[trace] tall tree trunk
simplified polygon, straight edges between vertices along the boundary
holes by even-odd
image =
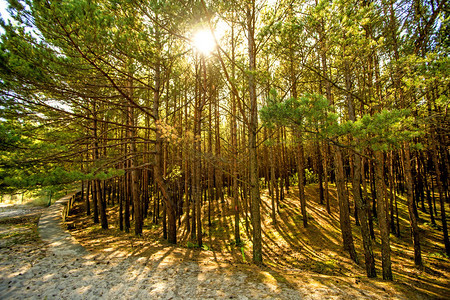
[[[90,193],[92,189],[91,185],[91,181],[87,181],[86,184],[85,204],[86,210],[86,215],[89,216],[91,215],[90,202]]]
[[[167,186],[163,178],[161,169],[163,161],[162,162],[163,154],[161,132],[158,128],[155,135],[155,159],[153,168],[155,181],[162,194],[165,206],[165,210],[167,214],[168,236],[167,238],[169,243],[176,244],[177,239],[176,230],[176,206],[172,198],[169,194]],[[153,109],[152,113],[158,126],[161,121],[159,118],[160,92],[161,86],[161,68],[159,60],[158,58],[155,64],[155,72],[153,102]],[[159,33],[156,33],[157,41],[159,44]]]
[[[377,213],[382,245],[381,247],[382,253],[382,267],[383,279],[388,280],[393,280],[391,267],[390,246],[389,230],[387,216],[386,198],[384,184],[384,174],[383,165],[384,161],[383,157],[383,153],[379,151],[375,151],[374,155],[375,157],[375,182],[377,193]]]
[[[359,215],[360,221],[360,225],[363,242],[365,261],[366,273],[368,277],[376,277],[375,261],[373,253],[368,217],[368,204],[365,198],[361,198],[361,190],[360,186],[361,182],[361,158],[355,154],[354,157],[354,176],[352,185],[353,191],[353,195],[356,207]]]
[[[412,177],[411,166],[411,160],[410,147],[409,143],[405,142],[403,146],[403,152],[402,150],[403,158],[403,162],[404,172],[406,184],[407,197],[407,201],[409,216],[411,227],[411,233],[413,241],[414,249],[414,258],[415,266],[421,269],[423,266],[421,254],[421,247],[420,242],[419,229],[417,219],[414,213],[413,181]]]
[[[353,156],[353,180],[352,184],[353,198],[360,221],[360,225],[363,242],[366,271],[367,277],[376,277],[377,275],[375,268],[375,259],[373,255],[372,245],[372,241],[370,234],[369,222],[367,213],[368,209],[366,199],[361,197],[361,158],[356,152]],[[353,96],[349,93],[347,96],[347,103],[350,121],[356,122],[355,107],[353,103]],[[350,74],[349,74],[348,65],[345,78],[347,89],[350,90]],[[357,145],[358,141],[356,141]]]
[[[251,0],[247,8],[248,49],[249,61],[248,83],[249,87],[250,106],[250,117],[248,135],[249,133],[249,164],[251,208],[253,231],[253,261],[258,264],[262,262],[262,251],[261,228],[260,205],[259,179],[258,172],[257,149],[258,114],[257,107],[256,82],[254,72],[256,69],[256,60],[255,31],[255,16],[256,10],[255,5],[255,1]]]
[[[430,186],[429,181],[429,176],[425,175],[424,178],[424,183],[426,194],[429,211],[431,222],[434,225],[436,225],[435,216],[432,201]],[[426,170],[426,168],[424,159],[425,159],[423,155],[421,155],[421,162],[423,165],[424,170]]]
[[[212,134],[213,136],[212,129],[212,103],[211,98],[209,102],[208,123],[208,144],[207,149],[209,155],[211,159],[207,162],[208,170],[207,180],[208,196],[208,226],[211,227],[211,202],[212,202],[214,198],[214,194],[213,190],[214,186],[214,174],[215,172],[213,163],[212,158],[214,156],[212,148],[212,139],[213,141]]]
[[[124,193],[124,183],[123,185],[124,177],[126,176],[123,176],[118,179],[118,188],[119,206],[119,230],[122,231],[124,230],[123,221],[123,211]]]
[[[318,142],[315,142],[315,146],[317,155],[317,162],[316,160],[317,167],[319,190],[319,203],[323,205],[324,203],[324,197],[323,178],[323,173],[322,156],[320,147]]]
[[[96,181],[95,179],[91,181],[93,205],[93,222],[97,224],[100,222],[99,218],[99,214],[98,205],[99,207],[98,201],[97,186]],[[95,127],[96,121],[95,123],[94,121],[94,129]],[[93,156],[95,161],[95,153]],[[95,148],[95,143],[94,146]]]
[[[94,184],[96,188],[96,192],[95,194],[97,205],[99,205],[101,225],[103,229],[108,229],[108,225],[106,211],[106,201],[104,198],[104,194],[101,188],[100,180],[94,179]],[[97,109],[96,103],[93,104],[94,124],[93,128],[94,142],[94,161],[99,161],[100,157],[99,150],[100,145],[99,142],[98,128]],[[94,210],[94,223],[95,221],[95,208]],[[98,217],[98,211],[97,213],[97,219]],[[98,218],[97,221],[98,223]]]
[[[370,234],[367,211],[368,211],[366,199],[361,197],[361,158],[356,152],[353,156],[353,175],[352,190],[356,208],[360,221],[360,226],[362,235],[365,261],[366,273],[368,277],[376,277],[375,261],[372,248],[372,242]],[[356,122],[356,116],[352,93],[347,93],[347,103],[350,121]],[[350,72],[348,64],[346,60],[346,68],[345,77],[346,87],[349,92],[351,89],[351,83]],[[356,143],[359,144],[357,139]]]
[[[337,193],[339,205],[340,219],[340,224],[343,241],[343,246],[345,251],[349,253],[352,260],[356,262],[358,261],[353,239],[350,219],[349,204],[348,198],[346,194],[345,182],[343,162],[342,153],[340,147],[335,147],[335,156],[336,180]]]
[[[329,193],[329,186],[328,169],[329,161],[328,163],[329,148],[327,143],[326,142],[323,144],[324,148],[324,155],[323,159],[324,173],[324,187],[325,197],[326,209],[328,214],[331,214],[330,200]]]
[[[124,206],[125,204],[124,211],[124,228],[127,234],[130,230],[131,225],[130,222],[130,197],[131,193],[130,189],[131,183],[130,185],[131,175],[128,171],[125,176],[124,187],[124,199],[125,201]],[[130,163],[128,159],[126,163],[129,168]]]
[[[304,153],[302,137],[300,134],[298,137],[299,141],[298,142],[298,149],[297,153],[298,157],[298,178],[299,196],[302,216],[303,222],[303,226],[306,228],[308,225],[307,211],[305,194],[304,189],[305,182],[305,178]]]
[[[275,161],[274,154],[275,150],[273,144],[270,148],[270,172],[271,180],[270,178],[271,186],[271,207],[272,220],[273,224],[276,224],[276,206],[275,191],[274,193],[276,181],[275,174]],[[272,136],[272,129],[269,129],[269,135]]]
[[[238,245],[241,243],[239,223],[240,222],[239,211],[240,202],[239,204],[238,175],[238,147],[237,124],[237,112],[236,97],[235,93],[231,93],[231,135],[232,157],[232,177],[232,194],[233,200],[234,222],[234,230],[235,244]],[[235,80],[235,52],[234,23],[232,23],[231,28],[231,36],[232,66],[231,75],[233,80]],[[235,14],[233,11],[233,19]]]
[[[186,212],[185,221],[186,230],[189,234],[191,232],[190,213],[191,206],[190,205],[190,199],[189,180],[192,176],[191,169],[189,163],[189,155],[188,151],[185,150],[183,154],[184,162],[183,166],[184,170],[184,179],[185,211]],[[187,103],[185,103],[185,122],[184,129],[187,133],[189,129],[188,116],[187,110],[188,106]],[[185,95],[185,99],[187,102],[187,95]]]
[[[134,208],[134,231],[135,235],[142,235],[143,223],[143,216],[142,203],[141,199],[139,195],[139,190],[137,162],[136,135],[135,122],[134,109],[130,104],[127,108],[127,135],[129,143],[130,163],[131,175],[131,197]],[[130,79],[128,88],[130,100],[133,98],[133,84]]]
[[[439,164],[437,149],[437,145],[438,141],[435,134],[435,130],[436,129],[432,128],[432,134],[431,145],[432,151],[431,153],[436,176],[436,183],[438,190],[441,215],[442,226],[444,243],[447,256],[450,256],[450,243],[448,234],[448,230],[446,216],[445,203],[444,198],[445,200],[445,195],[443,189],[442,181],[441,172]]]

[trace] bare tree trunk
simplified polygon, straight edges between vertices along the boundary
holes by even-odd
[[[92,189],[91,185],[91,181],[87,181],[86,184],[85,204],[86,208],[86,214],[87,216],[91,215],[90,202],[90,192]]]
[[[355,203],[355,216],[358,215],[360,222],[360,226],[362,235],[364,251],[366,272],[368,277],[376,277],[375,261],[372,248],[372,241],[370,235],[370,231],[367,212],[368,211],[366,199],[361,197],[361,158],[356,152],[353,156],[353,175],[352,190]],[[353,97],[351,93],[347,93],[347,103],[350,121],[356,122],[356,115],[353,101]],[[346,58],[345,65],[345,78],[346,88],[349,92],[351,89],[351,77],[349,63]],[[359,144],[357,139],[356,143]]]
[[[276,182],[275,173],[275,166],[274,149],[273,144],[270,148],[270,170],[271,181],[270,179],[271,185],[271,200],[272,208],[271,206],[272,212],[271,210],[272,216],[272,220],[273,224],[276,224],[276,202],[274,190],[275,188],[275,180]],[[269,129],[269,134],[271,137],[272,133],[272,129]]]
[[[231,134],[232,156],[232,195],[233,199],[234,221],[234,228],[235,244],[238,245],[241,243],[239,223],[240,221],[239,212],[239,208],[240,204],[239,201],[238,176],[238,167],[237,163],[238,151],[237,121],[237,112],[236,97],[235,93],[231,93],[231,107],[232,111],[231,120]],[[235,78],[235,48],[234,27],[234,23],[232,23],[231,31],[231,35],[232,66],[231,74],[233,81]],[[234,11],[233,13],[233,19],[234,17]]]
[[[134,208],[134,231],[135,235],[142,235],[143,219],[143,215],[142,204],[141,200],[139,196],[139,190],[137,163],[136,135],[135,123],[134,108],[129,105],[127,108],[127,135],[129,142],[130,152],[131,184],[131,197]],[[129,97],[133,99],[133,83],[129,80]]]
[[[328,214],[331,214],[330,200],[329,193],[329,188],[328,169],[328,153],[329,155],[328,144],[326,143],[324,143],[324,155],[323,159],[324,175],[324,189],[325,197],[326,209]]]
[[[432,158],[434,166],[436,177],[436,184],[438,189],[441,214],[442,227],[443,231],[443,236],[445,248],[447,256],[450,256],[450,243],[448,234],[448,230],[446,217],[445,204],[445,195],[443,189],[441,173],[439,163],[437,152],[437,143],[438,141],[435,135],[434,129],[432,127],[432,132],[433,132],[431,141],[432,153]]]
[[[402,150],[403,158],[403,162],[404,172],[406,184],[407,197],[407,201],[409,216],[411,227],[411,232],[413,241],[414,249],[414,258],[415,266],[421,269],[423,266],[421,254],[421,250],[419,230],[417,219],[414,213],[413,182],[411,168],[411,160],[410,147],[409,143],[405,142],[403,146],[403,152]]]
[[[104,197],[104,193],[102,193],[101,185],[99,180],[95,178],[94,183],[96,190],[95,196],[97,200],[95,204],[99,205],[101,225],[103,229],[108,229],[108,225],[106,213],[106,205]],[[98,129],[97,108],[95,103],[93,104],[94,118],[93,134],[94,136],[94,160],[97,161],[100,159],[99,150],[100,145],[99,144]],[[94,207],[94,223],[96,215]],[[97,213],[97,223],[98,221],[98,211]]]
[[[162,194],[163,198],[165,211],[167,215],[168,235],[167,239],[169,243],[176,244],[177,240],[176,229],[176,206],[172,198],[169,194],[167,186],[162,176],[162,170],[161,172],[163,154],[161,133],[159,129],[156,131],[155,158],[153,169],[154,173],[155,181],[158,187]],[[161,85],[161,67],[158,59],[155,65],[155,85],[153,97],[153,115],[157,124],[162,121],[159,118],[160,93]],[[156,35],[158,39],[158,32]]]
[[[209,161],[207,162],[208,168],[207,186],[208,190],[208,226],[211,227],[211,203],[214,198],[214,194],[213,190],[214,184],[214,171],[213,160],[212,139],[212,101],[209,101],[208,124],[208,147]]]
[[[250,113],[249,130],[249,161],[250,185],[251,207],[253,231],[253,260],[256,264],[262,263],[262,249],[261,230],[260,207],[259,176],[258,172],[257,149],[258,114],[257,107],[257,101],[255,77],[253,73],[256,69],[256,50],[254,38],[255,36],[255,9],[255,1],[253,0],[247,7],[247,19],[248,41],[249,67],[248,79],[249,81]]]
[[[303,223],[303,225],[305,228],[309,226],[308,225],[307,211],[305,194],[304,192],[305,178],[304,153],[302,137],[300,134],[298,137],[299,141],[298,142],[298,153],[297,151],[298,159],[298,178],[299,196],[301,208]]]
[[[375,181],[377,193],[377,214],[381,237],[382,247],[381,245],[382,255],[382,267],[383,279],[388,280],[393,280],[392,274],[390,252],[390,247],[389,230],[387,216],[386,198],[384,185],[383,162],[384,164],[383,154],[379,151],[375,151],[374,155],[375,157]]]
[[[354,245],[350,220],[349,203],[345,188],[345,181],[343,163],[342,153],[340,147],[335,147],[335,157],[336,179],[336,183],[338,199],[340,211],[340,225],[342,234],[344,250],[349,252],[351,259],[356,262],[358,261]]]

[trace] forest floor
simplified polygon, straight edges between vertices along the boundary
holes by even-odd
[[[331,215],[327,213],[325,205],[319,204],[318,185],[310,185],[305,189],[308,203],[308,228],[304,228],[296,189],[291,189],[280,204],[276,225],[271,219],[271,203],[267,190],[262,190],[263,254],[264,265],[258,267],[250,263],[252,244],[249,235],[251,224],[242,214],[241,225],[241,235],[244,245],[236,247],[233,243],[233,211],[229,199],[224,203],[212,202],[211,226],[204,226],[203,247],[198,249],[194,241],[190,240],[183,218],[179,227],[178,246],[170,245],[162,239],[162,225],[151,224],[151,217],[146,221],[142,238],[119,231],[117,208],[113,207],[109,210],[110,230],[102,230],[98,224],[93,224],[91,217],[84,216],[84,206],[80,203],[75,207],[74,214],[68,219],[72,226],[71,233],[84,247],[93,253],[102,253],[106,257],[145,257],[152,261],[193,261],[210,266],[219,270],[238,270],[246,273],[247,278],[252,278],[257,282],[270,283],[274,291],[281,286],[289,287],[299,292],[298,297],[312,296],[316,298],[393,298],[416,299],[450,299],[450,260],[444,254],[444,246],[442,240],[442,232],[430,226],[429,215],[419,211],[422,252],[424,263],[424,270],[418,270],[414,267],[412,242],[410,237],[406,204],[404,198],[398,197],[399,222],[401,233],[401,238],[391,235],[391,250],[394,281],[389,283],[378,278],[381,276],[381,254],[379,234],[375,223],[376,238],[374,249],[377,265],[378,279],[368,279],[365,275],[364,260],[360,230],[352,216],[353,231],[360,264],[355,264],[343,250],[339,225],[339,214],[335,188],[331,185],[330,192]],[[204,205],[203,224],[207,224],[207,209],[208,205]],[[321,289],[328,290],[328,294],[321,294]],[[236,291],[236,295],[241,295],[241,291]]]
[[[73,235],[90,252],[86,256],[60,256],[49,250],[50,246],[40,240],[37,231],[37,221],[43,209],[39,207],[0,207],[0,299],[7,299],[170,299],[390,299],[450,299],[450,285],[449,281],[450,261],[442,255],[441,233],[427,225],[426,215],[420,211],[423,254],[426,268],[420,272],[413,267],[413,255],[403,200],[399,199],[400,222],[402,238],[391,236],[394,282],[365,278],[359,228],[354,226],[355,240],[361,263],[355,265],[341,249],[336,198],[331,197],[332,214],[328,216],[324,206],[317,203],[317,186],[307,186],[309,218],[309,228],[303,228],[299,205],[294,190],[286,195],[280,206],[277,225],[272,224],[269,199],[263,191],[263,215],[264,266],[251,265],[251,243],[246,233],[246,223],[244,218],[241,231],[245,243],[241,248],[233,245],[232,213],[228,203],[212,204],[216,208],[211,216],[212,226],[205,226],[204,249],[198,249],[188,238],[184,226],[179,227],[179,244],[175,246],[167,244],[162,238],[162,226],[146,223],[143,238],[118,231],[115,207],[110,208],[110,230],[102,230],[88,218],[84,216],[83,205],[78,203],[68,221]],[[375,247],[378,274],[381,274],[379,240],[377,239]]]

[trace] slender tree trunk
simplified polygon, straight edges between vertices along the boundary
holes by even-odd
[[[119,192],[118,190],[119,196],[119,230],[122,231],[124,230],[123,213],[123,209],[124,191],[124,183],[123,185],[124,177],[126,176],[123,176],[119,178],[118,183],[119,187],[118,185]]]
[[[271,200],[272,208],[271,212],[272,216],[272,220],[273,224],[276,224],[276,202],[274,190],[276,182],[275,184],[276,179],[275,176],[275,164],[274,153],[274,149],[273,144],[270,148],[270,166],[271,164],[270,172],[271,180],[270,180],[272,188],[271,189]],[[269,129],[269,135],[272,135],[272,131],[273,130]]]
[[[213,136],[212,129],[212,103],[211,98],[209,102],[208,123],[208,153],[211,159],[207,162],[208,170],[207,180],[208,196],[208,227],[210,228],[212,223],[211,222],[211,202],[212,202],[214,198],[214,194],[213,190],[214,186],[214,174],[215,172],[212,160],[213,155],[212,144],[213,139],[212,134]]]
[[[231,120],[231,134],[232,156],[232,195],[233,199],[234,221],[234,230],[235,242],[237,246],[241,243],[239,223],[240,222],[239,209],[240,204],[239,201],[238,176],[238,147],[237,124],[237,112],[236,97],[235,93],[231,93],[231,107],[232,111]],[[235,78],[235,48],[234,27],[234,23],[232,23],[231,28],[231,35],[232,67],[231,74],[233,81]],[[234,11],[233,13],[233,19],[234,17]]]
[[[406,182],[407,200],[408,209],[410,222],[411,226],[411,233],[413,241],[414,249],[414,258],[415,266],[421,269],[423,266],[421,253],[421,249],[419,231],[418,223],[413,208],[414,204],[413,191],[413,184],[411,168],[411,162],[410,147],[409,143],[405,142],[403,146],[403,152],[402,150],[403,157],[403,161],[404,173]]]
[[[142,235],[143,223],[143,217],[142,202],[139,196],[139,188],[138,177],[137,160],[136,137],[135,121],[134,108],[128,105],[127,110],[127,135],[129,142],[130,152],[131,184],[131,197],[134,208],[134,231],[135,235]],[[129,92],[129,97],[133,99],[133,84],[130,79],[128,88]]]
[[[429,180],[427,174],[424,179],[424,185],[425,187],[427,200],[431,222],[434,225],[436,225],[435,217],[434,212],[432,201],[431,193],[429,185]],[[425,163],[423,162],[422,162],[423,164]],[[425,170],[425,167],[424,168]]]
[[[300,134],[298,138],[299,139],[298,143],[298,180],[299,196],[302,215],[303,223],[304,228],[308,227],[308,224],[307,211],[305,194],[304,190],[305,186],[304,187],[305,177],[304,154],[302,137]]]
[[[361,177],[361,158],[355,154],[354,157],[354,176],[352,185],[353,191],[353,195],[356,207],[359,213],[360,221],[360,225],[363,242],[365,261],[366,273],[368,277],[376,277],[375,261],[373,253],[372,244],[372,240],[370,235],[370,231],[368,219],[368,204],[365,198],[361,197],[360,185]]]
[[[377,193],[377,214],[381,237],[382,247],[381,245],[382,255],[382,267],[383,279],[388,280],[393,280],[391,266],[390,247],[389,230],[387,218],[386,198],[384,185],[383,164],[384,163],[383,154],[379,151],[375,151],[374,155],[376,160],[375,163],[375,182]]]
[[[124,229],[127,234],[130,230],[131,225],[130,222],[130,197],[131,193],[130,188],[130,177],[131,177],[130,173],[126,173],[125,177],[124,188],[124,199],[125,201],[124,206],[125,204],[124,213]],[[128,159],[126,163],[129,167],[130,163]]]
[[[163,153],[162,144],[161,131],[157,129],[155,136],[156,136],[155,153],[155,159],[153,168],[155,181],[162,194],[164,203],[165,212],[167,216],[168,234],[167,238],[169,243],[176,244],[177,239],[176,230],[176,206],[173,199],[170,195],[166,184],[162,176],[162,170],[161,172]],[[161,121],[159,118],[160,92],[161,86],[161,68],[159,58],[155,64],[155,80],[154,78],[155,86],[153,96],[153,115],[156,121],[157,125],[159,125]],[[159,43],[159,33],[156,33],[157,43]]]
[[[389,154],[388,160],[389,176],[388,183],[389,181],[389,190],[390,198],[389,196],[390,202],[390,229],[392,233],[396,233],[395,216],[395,208],[394,204],[396,200],[396,196],[395,189],[394,180],[393,159],[393,155],[392,150]]]
[[[106,212],[106,207],[105,190],[101,187],[102,185],[100,180],[95,180],[96,189],[97,195],[97,201],[99,204],[100,214],[100,218],[102,229],[108,229],[108,224]]]
[[[445,202],[444,200],[445,196],[443,189],[441,173],[439,163],[437,151],[437,141],[434,130],[432,127],[432,137],[431,142],[432,154],[432,158],[436,176],[436,183],[438,190],[442,225],[444,243],[447,256],[450,256],[450,243],[448,234],[448,230],[446,217]]]
[[[185,221],[186,230],[187,232],[191,232],[190,213],[190,208],[191,208],[190,204],[190,200],[189,193],[190,195],[189,188],[189,178],[190,170],[188,162],[188,155],[186,152],[184,159],[184,174],[185,172],[184,181],[185,211],[186,212]]]
[[[92,189],[91,182],[92,181],[87,181],[86,186],[87,184],[86,193],[85,203],[86,209],[86,215],[89,216],[91,215],[90,202],[90,193]]]
[[[328,153],[329,155],[328,144],[326,143],[324,143],[324,155],[323,159],[324,173],[324,187],[325,197],[326,209],[328,214],[331,214],[330,200],[329,193],[329,188],[328,169]]]
[[[319,183],[319,203],[323,205],[324,203],[324,197],[323,178],[323,173],[322,156],[320,147],[318,142],[315,142],[315,146],[317,155],[317,170]]]
[[[335,147],[335,155],[336,181],[337,193],[339,205],[340,219],[340,225],[342,234],[344,250],[348,252],[352,260],[356,262],[358,261],[353,239],[350,219],[349,204],[348,198],[346,194],[345,185],[345,181],[343,163],[342,153],[340,147]]]
[[[250,104],[250,117],[248,135],[249,133],[249,164],[251,207],[253,231],[253,261],[258,264],[262,262],[262,250],[261,229],[260,206],[259,177],[258,171],[257,150],[258,113],[257,108],[256,81],[253,73],[256,69],[256,50],[254,38],[255,36],[255,9],[255,1],[251,0],[249,5],[247,7],[247,19],[248,41],[249,67],[248,77]]]

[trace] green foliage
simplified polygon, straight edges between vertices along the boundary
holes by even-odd
[[[241,252],[243,261],[245,264],[246,260],[244,251],[244,247],[240,247]]]
[[[265,107],[261,108],[260,113],[262,119],[265,126],[272,127],[276,124],[278,125],[289,126],[296,130],[314,135],[315,136],[321,136],[324,132],[328,131],[328,127],[335,123],[337,120],[337,116],[331,112],[327,99],[321,95],[315,94],[306,94],[298,99],[290,98],[284,101],[278,101],[278,96],[275,90],[271,90],[270,96]]]
[[[198,246],[198,245],[189,241],[188,241],[186,245],[187,248],[197,248]]]
[[[306,184],[318,183],[318,175],[308,169],[305,169],[305,176]]]
[[[428,256],[441,259],[447,259],[449,258],[447,254],[443,252],[435,252],[433,253],[432,253]]]
[[[237,247],[241,247],[241,248],[245,246],[246,243],[245,242],[243,239],[239,240],[238,242],[234,241],[230,242],[229,245]]]
[[[385,151],[392,148],[399,147],[403,141],[409,141],[421,135],[421,133],[416,124],[417,119],[410,117],[410,111],[406,109],[400,110],[401,109],[383,110],[379,113],[362,115],[357,121],[343,120],[343,116],[339,116],[329,104],[326,98],[321,95],[313,94],[306,94],[298,99],[291,98],[284,101],[277,101],[277,95],[275,91],[272,91],[267,105],[261,109],[260,113],[265,126],[272,127],[275,125],[288,126],[295,131],[303,133],[311,139],[317,139],[326,140],[337,143],[338,139],[347,138],[347,141],[353,141],[357,140],[359,142],[349,145],[352,147],[370,147],[375,150],[381,150]]]
[[[289,178],[289,180],[292,184],[293,185],[297,185],[298,183],[298,173],[296,173],[292,174]]]
[[[206,244],[204,242],[200,248],[197,243],[193,243],[189,241],[188,241],[186,245],[187,248],[196,249],[201,249],[207,251],[213,250]]]

